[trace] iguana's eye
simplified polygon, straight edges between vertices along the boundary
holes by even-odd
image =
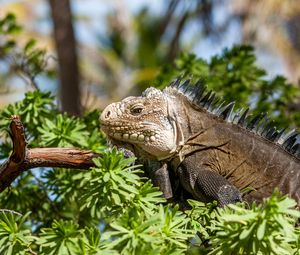
[[[141,105],[137,105],[133,107],[130,109],[131,114],[136,115],[140,114],[142,112],[143,108]]]

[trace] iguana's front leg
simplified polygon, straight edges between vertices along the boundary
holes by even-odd
[[[224,177],[213,171],[203,164],[199,163],[195,163],[192,159],[186,158],[181,164],[178,168],[177,172],[181,183],[184,188],[193,195],[195,199],[205,202],[216,200],[219,206],[223,207],[228,204],[237,202],[242,201],[241,194],[239,190],[234,186],[227,181]]]
[[[168,170],[168,166],[167,163],[158,161],[146,160],[148,161],[144,163],[145,169],[148,174],[154,185],[154,186],[158,187],[163,194],[164,198],[168,200],[172,198],[173,196],[173,192],[169,174]]]
[[[138,159],[136,163],[138,164],[142,164],[146,173],[151,180],[154,185],[154,186],[158,187],[163,194],[164,198],[168,200],[172,198],[173,196],[172,186],[171,184],[167,163],[153,160],[146,159],[148,160],[144,160],[140,158],[141,159]],[[113,141],[113,144],[117,147],[118,151],[122,152],[125,158],[132,157],[136,157],[135,150],[134,152],[134,147],[130,144]]]

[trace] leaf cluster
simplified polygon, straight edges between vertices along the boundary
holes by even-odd
[[[278,193],[274,192],[272,196],[266,200],[264,204],[259,205],[253,204],[250,211],[243,206],[231,205],[223,211],[217,217],[217,221],[215,227],[216,234],[211,240],[212,245],[216,247],[210,254],[296,254],[299,247],[298,242],[299,235],[296,232],[300,230],[294,228],[296,221],[300,216],[300,212],[294,209],[296,205],[295,201],[287,197],[280,197]]]
[[[37,41],[34,39],[29,39],[24,44],[19,42],[23,40],[19,40],[18,35],[22,28],[17,22],[14,14],[9,13],[0,20],[0,60],[6,63],[8,67],[7,73],[1,77],[5,81],[14,76],[21,78],[28,84],[35,89],[39,89],[38,85],[36,81],[37,76],[42,75],[51,76],[54,70],[46,69],[49,56],[47,56],[46,50],[41,48],[37,46]]]

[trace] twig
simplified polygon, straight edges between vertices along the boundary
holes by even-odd
[[[0,212],[4,212],[7,213],[7,212],[18,215],[19,216],[24,216],[22,214],[13,210],[7,209],[0,209]]]
[[[163,18],[159,28],[159,33],[161,37],[165,32],[173,17],[175,11],[179,3],[179,0],[171,0],[167,8],[167,12],[165,13],[164,18]]]
[[[187,10],[181,17],[179,21],[176,29],[175,34],[170,44],[168,55],[168,59],[171,61],[173,61],[177,54],[179,49],[179,40],[184,27],[189,17],[189,13]]]
[[[25,137],[24,129],[19,116],[11,116],[10,133],[13,144],[13,150],[11,155],[0,167],[0,192],[4,191],[21,173],[29,169],[40,167],[53,167],[77,169],[88,169],[94,166],[92,159],[101,156],[101,155],[88,150],[83,150],[75,148],[36,148],[28,149]]]

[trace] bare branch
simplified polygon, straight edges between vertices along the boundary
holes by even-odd
[[[175,11],[179,3],[179,1],[177,0],[171,0],[168,5],[166,14],[165,14],[163,19],[160,25],[159,30],[159,34],[162,36],[165,32],[173,17]]]
[[[172,62],[175,58],[177,53],[178,53],[179,49],[179,42],[181,34],[185,25],[187,21],[189,16],[189,12],[187,10],[181,17],[178,23],[177,30],[176,28],[175,34],[171,42],[169,49],[168,55],[168,59]]]
[[[22,214],[13,210],[5,209],[0,209],[0,212],[8,213],[7,212],[20,216],[24,216]]]
[[[47,167],[55,167],[68,168],[83,169],[87,169],[94,165],[91,158],[99,157],[100,155],[87,150],[82,150],[74,148],[34,148],[32,149],[28,149],[27,156],[24,163],[26,168]]]
[[[94,166],[92,159],[101,156],[101,155],[88,150],[83,150],[75,148],[38,148],[28,149],[25,136],[24,129],[19,116],[11,116],[10,133],[13,144],[13,150],[11,155],[0,167],[0,192],[1,192],[11,185],[12,182],[23,172],[29,169],[40,167],[53,167],[77,169],[88,169]]]

